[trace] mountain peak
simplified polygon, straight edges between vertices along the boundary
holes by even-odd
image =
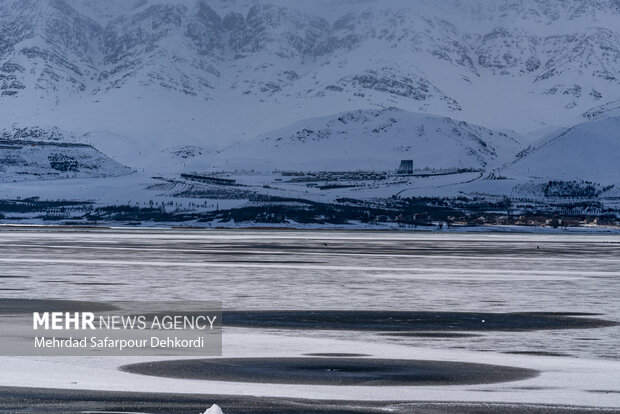
[[[56,0],[8,0],[1,3],[0,28],[4,34],[0,41],[0,98],[36,107],[40,98],[46,113],[49,101],[60,107],[74,101],[93,109],[93,102],[116,106],[116,99],[127,102],[152,94],[160,96],[162,107],[171,99],[197,98],[195,105],[217,100],[235,108],[248,103],[270,113],[272,106],[286,101],[286,116],[281,125],[304,116],[306,107],[312,107],[310,115],[326,115],[323,102],[331,101],[342,109],[396,106],[412,111],[460,117],[474,123],[528,132],[544,125],[568,125],[589,109],[615,99],[620,93],[620,34],[615,23],[619,5],[613,0],[584,1],[510,0],[499,2],[485,0],[432,2],[428,0],[344,1],[318,0],[294,3],[282,0],[237,0],[224,2],[216,0],[138,0],[134,1]],[[205,117],[194,118],[196,130],[202,128]]]

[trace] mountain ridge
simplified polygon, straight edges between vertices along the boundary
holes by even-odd
[[[407,2],[315,2],[299,3],[276,1],[140,1],[103,7],[96,1],[84,0],[1,1],[0,29],[4,35],[0,47],[0,101],[10,106],[29,106],[44,118],[79,100],[82,112],[107,112],[101,108],[125,102],[125,111],[136,111],[135,98],[147,98],[162,106],[175,95],[186,96],[195,106],[208,101],[255,106],[264,112],[285,111],[281,122],[265,126],[262,133],[311,116],[323,116],[344,110],[398,106],[405,110],[447,116],[495,128],[513,128],[523,134],[541,128],[569,126],[577,122],[581,113],[615,99],[620,93],[620,34],[608,20],[619,13],[617,2],[572,0],[560,3],[543,0],[505,1],[499,5],[481,0],[470,2],[451,1],[441,5],[429,1]],[[222,120],[218,104],[205,107],[207,115],[194,120],[192,129],[209,128],[210,113]],[[20,116],[9,108],[3,122]],[[65,128],[85,126],[63,120]],[[321,103],[335,101],[332,109]],[[187,145],[198,144],[190,136]],[[118,14],[109,10],[118,6]],[[149,117],[157,123],[154,112]]]

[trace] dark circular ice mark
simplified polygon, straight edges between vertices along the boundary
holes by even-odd
[[[481,384],[522,380],[538,375],[536,370],[513,367],[472,363],[440,361],[355,358],[225,358],[223,359],[205,359],[160,361],[134,364],[121,367],[123,371],[145,375],[185,379],[236,382],[356,386],[412,386],[435,385]]]

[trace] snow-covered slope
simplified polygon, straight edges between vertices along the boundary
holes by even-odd
[[[620,100],[616,100],[597,107],[591,109],[583,114],[583,117],[588,120],[600,120],[612,117],[616,117],[620,116]]]
[[[285,170],[312,171],[395,170],[402,159],[412,159],[415,169],[492,169],[510,160],[521,146],[517,139],[504,133],[490,130],[479,126],[440,117],[408,112],[394,108],[382,110],[364,110],[341,113],[333,116],[305,120],[258,137],[250,141],[229,147],[215,155],[210,163],[213,170],[230,170],[253,169],[261,171]]]
[[[97,130],[154,143],[154,152],[173,145],[222,145],[285,126],[304,119],[358,109],[397,107],[410,111],[446,116],[492,128],[513,129],[524,135],[535,129],[574,125],[585,111],[620,97],[620,47],[618,23],[620,9],[614,0],[473,0],[469,1],[391,0],[379,1],[189,0],[113,0],[1,0],[0,5],[0,80],[1,126],[55,125],[81,134]]]
[[[613,117],[599,121],[582,123],[559,134],[546,139],[526,152],[523,157],[504,169],[502,173],[510,177],[523,177],[540,178],[554,180],[584,180],[604,184],[615,184],[620,183],[620,165],[619,161],[620,147],[620,117]]]
[[[129,174],[131,170],[108,157],[90,146],[81,144],[72,144],[44,141],[34,141],[14,139],[6,140],[0,138],[0,182],[32,181],[69,178],[89,178],[119,176]]]

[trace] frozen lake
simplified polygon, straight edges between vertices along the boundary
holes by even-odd
[[[127,300],[220,300],[227,311],[295,310],[386,311],[423,312],[425,316],[471,313],[494,315],[514,312],[576,313],[611,321],[620,321],[620,235],[575,235],[420,233],[237,230],[233,231],[84,229],[51,230],[41,228],[23,229],[5,228],[0,231],[0,291],[3,298],[69,299],[86,301]],[[87,389],[118,391],[116,383],[136,391],[157,391],[252,395],[322,399],[369,400],[497,401],[620,407],[620,326],[573,329],[510,329],[477,329],[460,325],[438,329],[425,328],[413,333],[331,329],[323,330],[273,326],[225,327],[224,355],[228,357],[298,357],[309,353],[354,352],[385,357],[441,359],[478,363],[496,363],[540,370],[543,374],[507,391],[506,385],[432,389],[420,393],[424,387],[387,387],[364,394],[354,387],[343,387],[336,393],[328,387],[291,385],[286,388],[265,384],[253,388],[219,381],[216,388],[195,388],[195,381],[154,378],[107,371],[98,382],[90,379],[80,386],[64,384],[65,376],[37,380],[17,375],[3,377],[0,385]],[[50,363],[23,358],[1,358],[0,367],[27,370]],[[111,363],[90,359],[88,363],[95,371]],[[68,373],[79,364],[62,359]],[[117,366],[137,361],[118,359]],[[567,374],[553,380],[558,371]]]
[[[0,231],[0,288],[4,297],[97,301],[120,300],[221,300],[225,310],[372,310],[482,312],[561,312],[594,313],[611,320],[620,320],[620,236],[598,235],[432,234],[428,233],[235,231],[82,230],[50,231],[46,230],[10,231]],[[620,327],[597,330],[559,331],[552,336],[545,332],[490,334],[482,338],[460,339],[458,346],[517,352],[542,350],[580,356],[619,359]],[[452,346],[453,341],[434,340],[433,346]],[[420,343],[419,339],[399,337],[398,341]]]

